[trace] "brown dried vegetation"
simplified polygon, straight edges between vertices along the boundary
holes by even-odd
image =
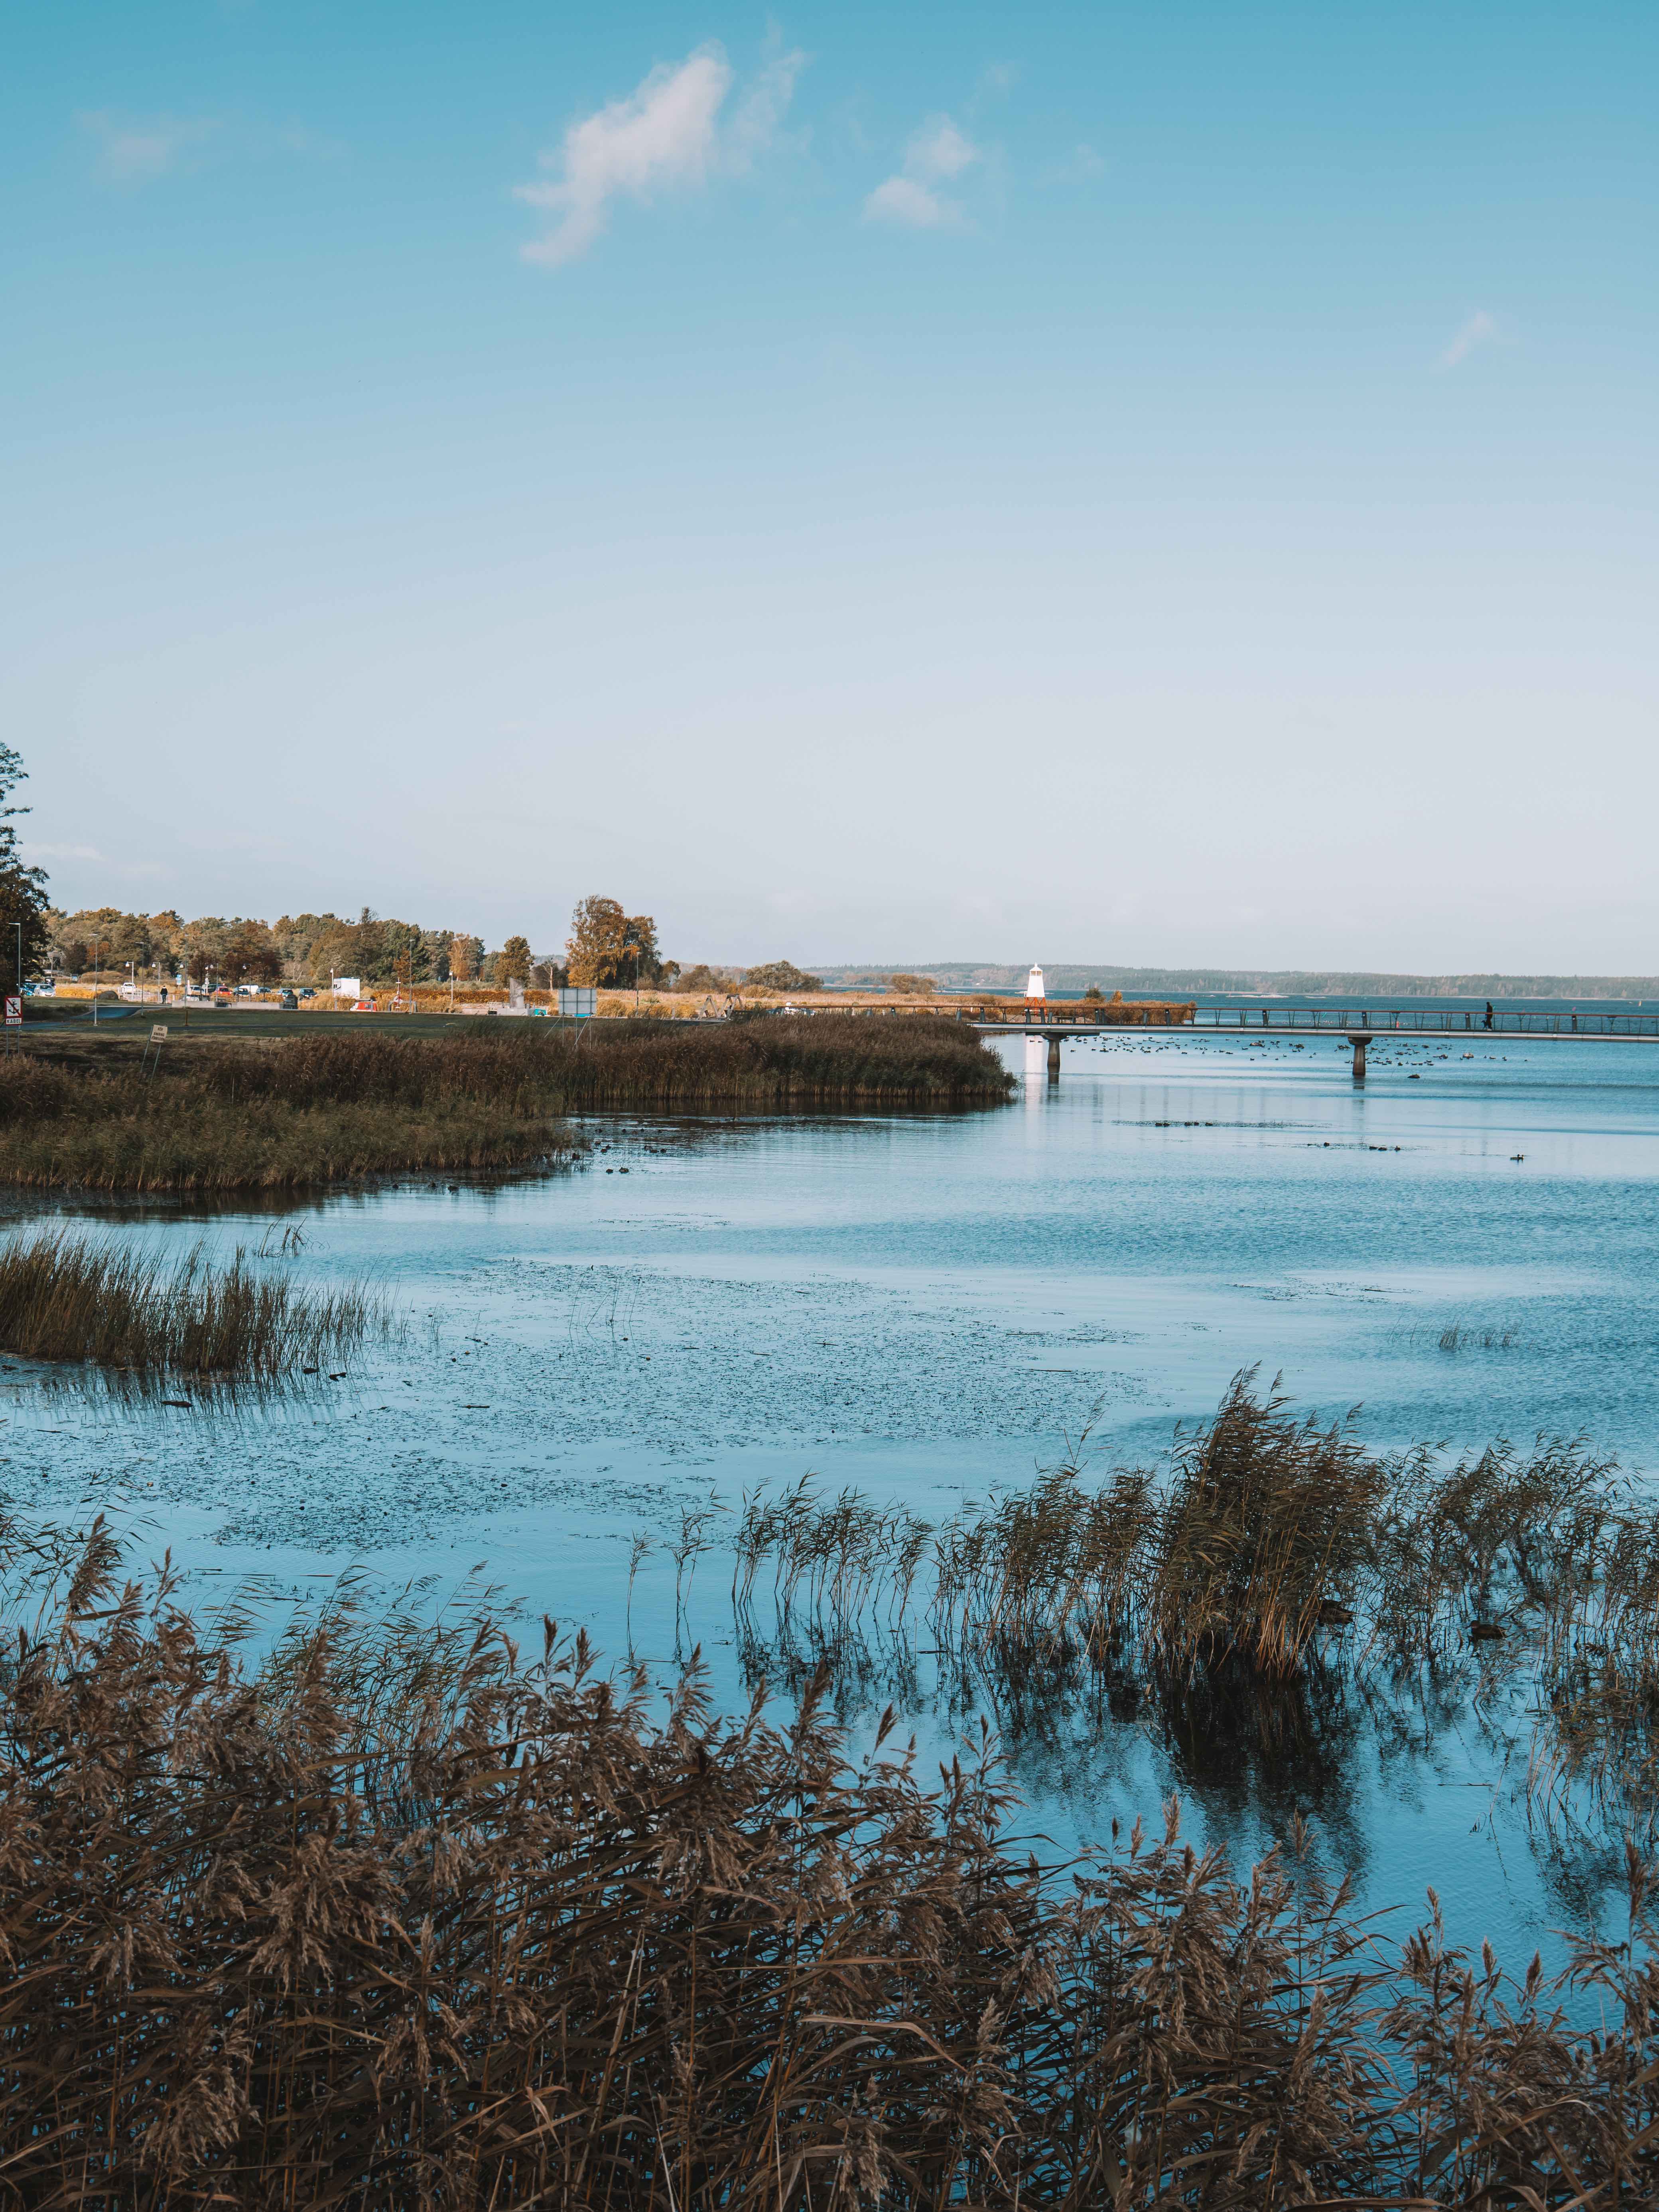
[[[267,1378],[344,1356],[389,1321],[374,1294],[356,1285],[332,1292],[298,1290],[284,1274],[257,1267],[240,1247],[226,1265],[216,1265],[201,1245],[171,1263],[159,1251],[121,1240],[45,1230],[16,1235],[0,1245],[0,1349],[16,1356],[56,1361],[96,1362],[130,1370]]]
[[[1083,1449],[1026,1488],[969,1508],[939,1528],[849,1492],[823,1501],[808,1480],[787,1493],[748,1497],[737,1529],[733,1595],[744,1635],[759,1649],[835,1655],[869,1632],[901,1628],[918,1601],[947,1665],[1006,1685],[1060,1680],[1141,1685],[1189,1703],[1195,1686],[1226,1705],[1333,1673],[1381,1688],[1419,1684],[1479,1657],[1482,1696],[1503,1682],[1528,1684],[1540,1715],[1528,1785],[1541,1808],[1584,1807],[1651,1838],[1659,1828],[1659,1510],[1583,1445],[1540,1438],[1528,1455],[1502,1443],[1449,1467],[1426,1449],[1388,1460],[1365,1452],[1348,1425],[1297,1419],[1249,1372],[1236,1378],[1213,1420],[1181,1441],[1167,1469],[1119,1468],[1090,1480]],[[757,1583],[769,1560],[776,1635],[762,1643],[756,1624]]]
[[[342,1031],[254,1043],[215,1043],[178,1051],[148,1077],[131,1059],[56,1063],[29,1053],[0,1062],[0,1182],[137,1191],[281,1190],[413,1170],[495,1170],[571,1159],[577,1149],[557,1118],[569,1111],[624,1109],[757,1111],[855,1106],[956,1107],[1002,1103],[1011,1079],[970,1030],[925,1018],[877,1020],[834,1014],[706,1024],[617,1020],[573,1030],[539,1022],[494,1020],[432,1038]]]
[[[1447,1947],[1434,1917],[1394,1962],[1291,1844],[1238,1881],[1218,1854],[1185,1847],[1171,1808],[1163,1832],[1045,1870],[1009,1834],[1012,1801],[991,1753],[927,1786],[886,1734],[854,1765],[813,1686],[790,1725],[712,1717],[694,1660],[659,1719],[648,1715],[644,1680],[603,1679],[580,1638],[523,1662],[499,1623],[365,1618],[345,1599],[295,1625],[262,1665],[238,1657],[245,1620],[189,1618],[169,1577],[130,1583],[101,1523],[79,1545],[0,1523],[0,2203],[33,2207],[614,2208],[620,2212],[980,2207],[1249,2208],[1522,2204],[1598,2212],[1650,2203],[1659,2182],[1655,1974],[1646,1872],[1631,1854],[1627,1940],[1581,1944],[1566,1981],[1600,2003],[1599,2033],[1572,2029],[1535,1969],[1517,1986]]]

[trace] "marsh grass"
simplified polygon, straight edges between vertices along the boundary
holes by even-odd
[[[488,1021],[428,1038],[341,1030],[265,1042],[182,1045],[150,1075],[129,1058],[53,1061],[29,1053],[0,1061],[0,1181],[40,1187],[143,1191],[285,1190],[416,1170],[478,1173],[569,1163],[582,1149],[560,1121],[566,1113],[626,1109],[744,1112],[859,1107],[956,1108],[1002,1103],[1012,1079],[970,1030],[927,1018],[877,1019],[831,1014],[719,1024],[616,1021],[572,1029],[545,1023]]]
[[[1518,1332],[1512,1328],[1477,1327],[1457,1320],[1447,1325],[1439,1333],[1437,1341],[1439,1351],[1453,1353],[1472,1350],[1510,1350],[1518,1343]]]
[[[94,1364],[140,1373],[264,1379],[343,1358],[388,1322],[381,1303],[359,1285],[327,1293],[298,1289],[286,1275],[260,1267],[239,1247],[227,1264],[216,1264],[203,1244],[171,1261],[153,1247],[53,1229],[15,1234],[0,1244],[0,1348],[17,1358]]]
[[[793,1649],[842,1667],[858,1644],[925,1631],[946,1677],[992,1681],[1000,1709],[1012,1716],[1031,1684],[1093,1685],[1122,1712],[1157,1710],[1174,1730],[1206,1698],[1253,1718],[1246,1732],[1268,1747],[1276,1726],[1294,1727],[1304,1685],[1339,1674],[1363,1697],[1417,1696],[1433,1678],[1463,1680],[1480,1707],[1513,1690],[1538,1714],[1528,1782],[1535,1803],[1553,1818],[1575,1819],[1575,1802],[1649,1837],[1659,1830],[1659,1512],[1582,1443],[1541,1438],[1526,1453],[1502,1442],[1453,1462],[1427,1449],[1379,1459],[1361,1448],[1352,1426],[1302,1419],[1246,1373],[1236,1378],[1213,1420],[1180,1439],[1166,1467],[1094,1470],[1085,1445],[1025,1488],[968,1507],[938,1528],[848,1491],[827,1499],[811,1483],[745,1497],[736,1529],[732,1597],[740,1632],[754,1650]]]
[[[252,1659],[245,1609],[193,1620],[167,1571],[136,1583],[101,1523],[82,1540],[0,1525],[0,2193],[36,2207],[616,2208],[617,2212],[923,2212],[950,2206],[1277,2212],[1297,2206],[1528,2204],[1597,2212],[1651,2202],[1659,2181],[1655,1947],[1647,1871],[1632,1853],[1621,1937],[1579,1942],[1559,1984],[1449,1947],[1436,1912],[1396,1956],[1313,1864],[1304,1831],[1244,1876],[1182,1840],[1177,1815],[1060,1867],[1041,1864],[1012,1828],[1018,1808],[988,1741],[927,1784],[885,1720],[860,1759],[826,1716],[822,1672],[785,1724],[714,1714],[695,1661],[654,1710],[642,1674],[607,1679],[580,1636],[523,1656],[495,1616],[369,1616],[349,1588]],[[1573,2027],[1560,2000],[1589,1995],[1599,2031]]]
[[[830,1011],[812,1015],[759,1013],[708,1024],[621,1020],[587,1026],[578,1044],[568,1031],[555,1032],[545,1048],[556,1056],[558,1093],[567,1109],[777,1110],[864,1107],[956,1108],[1002,1103],[1013,1095],[1014,1083],[1000,1060],[970,1027],[927,1015],[869,1016]]]

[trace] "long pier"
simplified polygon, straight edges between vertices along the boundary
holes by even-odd
[[[1089,1036],[1131,1031],[1245,1036],[1336,1035],[1353,1046],[1353,1077],[1364,1080],[1368,1043],[1384,1036],[1457,1041],[1659,1042],[1659,1010],[1629,1012],[1585,1009],[1544,1012],[1515,1009],[1375,1008],[1296,1006],[1284,1003],[1138,1007],[1133,1001],[1107,1009],[1076,1000],[1046,1000],[1017,1007],[981,1008],[959,1015],[984,1034],[1018,1033],[1047,1039],[1049,1079],[1059,1079],[1060,1043],[1066,1036]]]

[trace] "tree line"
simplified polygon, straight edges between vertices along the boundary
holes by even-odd
[[[662,954],[653,916],[629,914],[618,901],[594,894],[578,902],[562,951],[535,953],[526,935],[513,934],[494,951],[475,933],[380,915],[365,905],[354,920],[330,912],[283,915],[273,922],[241,915],[185,918],[172,908],[147,914],[105,906],[64,912],[40,902],[40,927],[26,972],[161,980],[185,976],[193,984],[327,983],[338,975],[356,976],[366,986],[407,988],[452,982],[547,989],[568,983],[605,988],[635,988],[716,992],[747,987],[787,992],[820,990],[823,981],[782,960],[744,970],[683,964]]]

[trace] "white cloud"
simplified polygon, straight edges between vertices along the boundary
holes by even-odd
[[[980,150],[947,115],[933,117],[915,132],[908,143],[902,170],[879,185],[865,200],[866,219],[894,222],[920,229],[949,227],[963,220],[960,204],[935,189],[938,185],[956,179],[981,158]]]
[[[216,132],[221,126],[212,119],[164,117],[143,121],[120,118],[108,110],[81,113],[76,121],[97,142],[99,173],[108,181],[128,185],[149,182],[177,168],[197,146]]]
[[[21,840],[19,848],[26,860],[32,863],[49,860],[70,860],[100,861],[106,857],[96,848],[84,844],[40,843]]]
[[[772,52],[739,100],[729,126],[722,131],[719,118],[735,76],[721,47],[711,42],[677,65],[660,64],[630,94],[568,127],[558,152],[542,155],[543,167],[563,171],[557,179],[517,186],[514,196],[556,218],[547,234],[523,247],[526,258],[555,267],[580,256],[605,230],[611,203],[621,196],[647,204],[659,192],[696,189],[714,173],[744,174],[775,141],[805,57],[799,52]]]
[[[1500,337],[1500,328],[1496,318],[1485,309],[1472,313],[1460,326],[1439,358],[1438,365],[1443,370],[1456,368],[1477,348]]]
[[[905,167],[908,173],[927,179],[953,179],[979,158],[978,149],[946,115],[933,118],[914,135],[908,149]]]
[[[917,228],[939,228],[959,219],[961,210],[915,179],[895,174],[870,193],[865,203],[866,218],[895,222]]]

